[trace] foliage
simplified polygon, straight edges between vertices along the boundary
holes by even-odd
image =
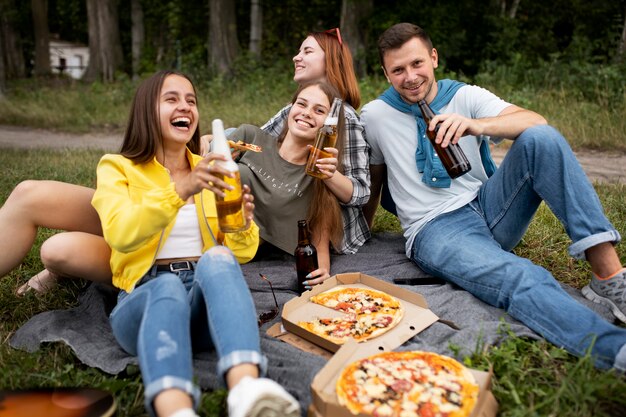
[[[542,62],[552,62],[555,54],[561,54],[564,62],[574,61],[605,65],[613,60],[619,43],[626,10],[626,0],[554,0],[550,2],[531,0],[520,1],[517,13],[513,18],[501,14],[500,1],[468,0],[442,0],[435,2],[420,0],[373,0],[373,13],[359,25],[359,30],[369,44],[367,50],[368,74],[377,73],[379,66],[375,41],[389,25],[404,21],[413,22],[425,28],[431,36],[444,64],[453,71],[473,76],[481,70],[484,62],[495,62],[496,66],[507,65],[520,59],[531,67]],[[183,3],[175,0],[142,0],[146,40],[142,62],[142,72],[153,72],[156,68],[173,67],[200,74],[207,69],[209,5],[208,0],[189,0]],[[340,26],[342,0],[263,0],[263,19],[262,63],[266,65],[293,57],[308,31],[323,30]],[[49,25],[51,32],[68,41],[88,42],[85,0],[49,0]],[[21,32],[26,62],[32,61],[34,44],[30,3],[18,1],[12,19]],[[118,2],[119,24],[125,58],[125,70],[130,73],[131,51],[131,35],[130,2]],[[243,50],[247,50],[250,28],[250,1],[236,0],[238,37]]]

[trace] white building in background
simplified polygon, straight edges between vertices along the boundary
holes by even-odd
[[[59,74],[64,73],[75,79],[81,78],[89,62],[89,48],[81,44],[73,43],[65,41],[51,39],[49,43],[50,52],[51,68],[53,74]]]

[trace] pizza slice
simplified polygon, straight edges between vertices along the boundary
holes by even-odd
[[[244,151],[261,152],[262,148],[259,146],[254,144],[246,143],[240,140],[236,142],[232,140],[228,140],[228,143],[230,147],[236,150]]]
[[[401,303],[394,297],[384,292],[370,288],[354,287],[337,287],[311,297],[310,301],[336,310],[348,313],[363,314],[382,313],[403,316],[403,309]]]
[[[298,322],[298,325],[312,333],[322,337],[336,344],[342,344],[349,339],[353,337],[354,329],[357,329],[357,320],[356,315],[347,315],[342,317],[330,318],[317,318],[311,321],[302,321]]]

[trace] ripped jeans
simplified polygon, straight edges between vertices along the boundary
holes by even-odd
[[[154,267],[142,278],[132,292],[120,291],[117,304],[109,317],[115,337],[123,349],[138,357],[145,390],[146,409],[154,416],[152,403],[157,394],[166,389],[176,388],[188,393],[192,397],[195,407],[199,404],[200,392],[193,382],[193,372],[192,351],[215,349],[218,355],[217,372],[223,377],[231,367],[244,363],[258,364],[261,376],[266,373],[267,359],[261,354],[255,307],[249,290],[237,261],[230,251],[221,245],[210,249],[200,258],[194,271],[166,272],[157,272]]]

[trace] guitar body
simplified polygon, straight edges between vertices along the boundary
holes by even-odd
[[[90,388],[42,388],[40,389],[14,390],[15,391],[0,390],[0,417],[109,417],[114,415],[116,408],[116,401],[108,391]]]

